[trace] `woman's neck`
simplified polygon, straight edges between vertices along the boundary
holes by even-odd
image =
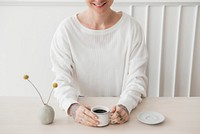
[[[116,12],[112,10],[108,10],[107,12],[103,14],[99,14],[91,11],[89,10],[87,10],[83,12],[79,14],[78,13],[78,18],[82,25],[83,25],[91,29],[97,30],[106,29],[113,26],[120,18],[121,17],[121,13],[116,13]]]

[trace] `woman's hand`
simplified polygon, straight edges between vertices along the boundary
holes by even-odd
[[[112,106],[110,120],[110,124],[122,124],[128,121],[130,117],[129,114],[129,113],[126,107],[122,105],[118,105],[113,107]]]
[[[71,115],[76,122],[87,126],[97,126],[99,124],[98,119],[98,117],[90,111],[90,109],[84,106],[77,103],[73,104],[72,104],[69,109],[69,115]]]

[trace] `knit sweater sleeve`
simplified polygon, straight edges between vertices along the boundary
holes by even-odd
[[[54,95],[57,99],[61,108],[67,112],[71,104],[76,103],[77,103],[78,93],[79,95],[77,88],[76,90],[75,85],[73,79],[73,70],[74,66],[71,54],[68,38],[67,33],[65,26],[66,25],[60,24],[55,33],[52,40],[50,52],[50,55],[53,68],[52,69],[56,77],[54,81],[58,83],[58,88],[55,89],[54,94]]]
[[[146,91],[147,87],[148,79],[146,75],[147,63],[148,59],[147,48],[145,44],[143,32],[139,24],[136,23],[135,27],[134,28],[134,33],[132,37],[132,43],[130,47],[128,48],[130,49],[128,54],[127,63],[128,64],[126,70],[125,78],[125,82],[122,93],[121,92],[120,98],[118,104],[122,104],[123,105],[128,109],[129,113],[142,101],[142,97],[145,97],[146,95]]]

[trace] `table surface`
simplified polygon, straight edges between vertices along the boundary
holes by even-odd
[[[137,108],[133,110],[130,117],[130,121],[124,124],[120,125],[110,125],[106,127],[92,127],[84,126],[74,122],[72,118],[67,116],[64,111],[60,109],[57,102],[53,97],[49,104],[54,108],[55,112],[55,119],[52,125],[44,125],[40,123],[37,117],[37,113],[39,109],[42,105],[39,98],[23,97],[0,97],[0,134],[57,134],[66,134],[70,133],[75,134],[88,134],[92,133],[99,134],[138,134],[190,134],[200,134],[200,97],[180,97],[170,98],[166,97],[156,98],[146,98],[139,104]],[[147,111],[154,111],[159,112],[165,116],[165,120],[163,123],[156,125],[147,125],[142,123],[137,120],[137,116],[140,112],[144,112]],[[87,106],[102,105],[110,107],[118,102],[118,98],[114,97],[85,97],[78,100]]]

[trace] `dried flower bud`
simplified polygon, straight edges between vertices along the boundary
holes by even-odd
[[[28,75],[24,75],[24,77],[22,77],[26,80],[30,78],[29,77]]]
[[[53,83],[53,88],[57,88],[58,86],[58,84],[57,83]]]

